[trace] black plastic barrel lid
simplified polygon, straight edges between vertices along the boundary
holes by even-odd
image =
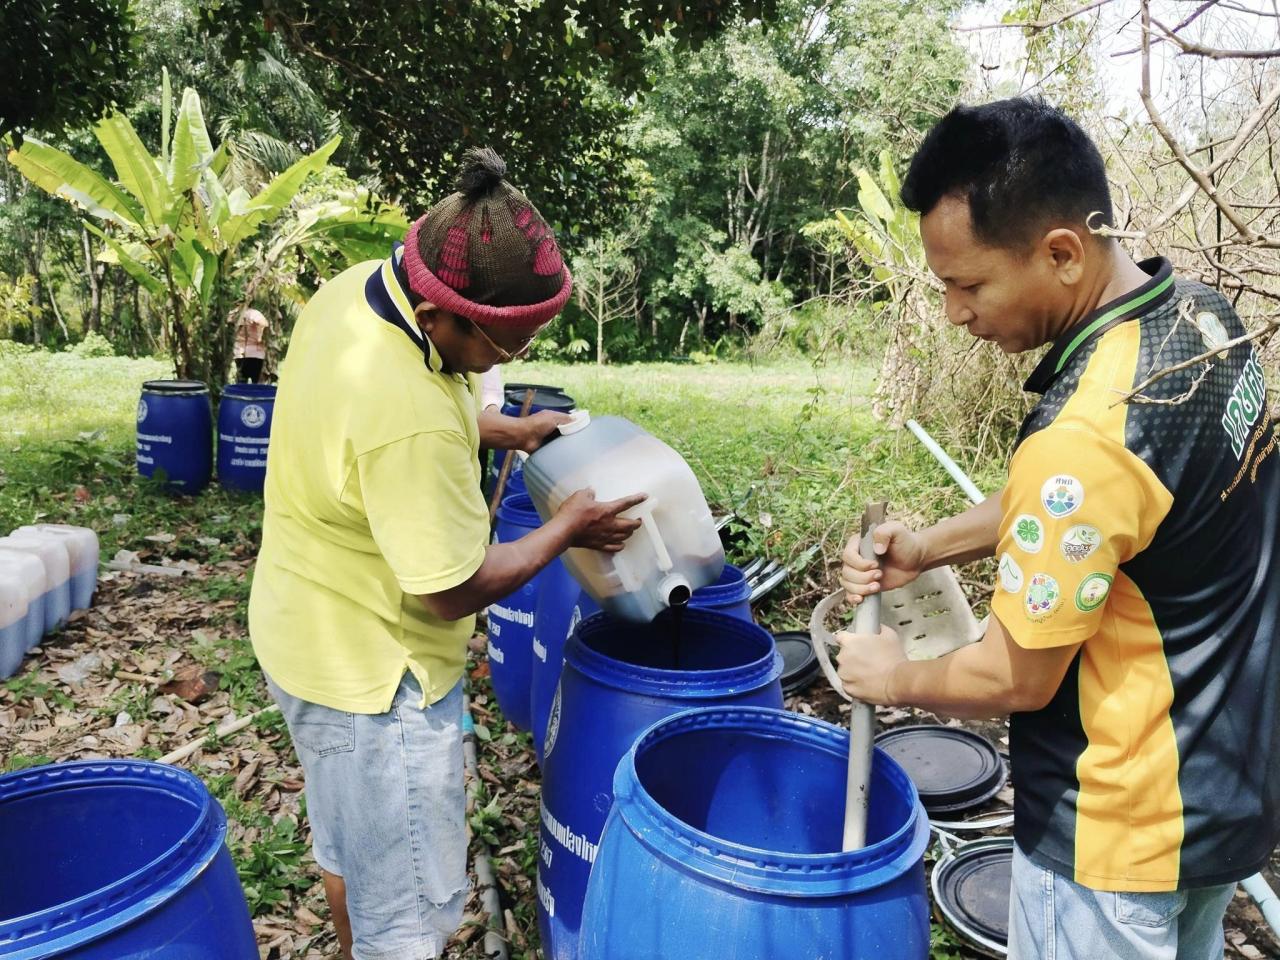
[[[569,412],[575,407],[575,401],[564,392],[562,388],[548,385],[536,384],[512,383],[504,386],[504,399],[506,404],[518,407],[523,405],[526,390],[534,390],[533,407],[562,412]]]
[[[809,632],[800,631],[788,631],[774,634],[775,645],[783,660],[783,673],[781,677],[782,693],[787,696],[797,693],[809,686],[817,676],[820,670]]]
[[[207,392],[207,386],[203,382],[191,380],[152,380],[144,382],[143,389],[150,392],[165,394],[186,394]]]
[[[945,861],[936,868],[933,887],[940,911],[961,935],[977,936],[1000,945],[1007,945],[1013,840],[1009,838],[991,838],[956,847],[953,858]]]
[[[998,793],[1004,784],[1006,773],[1003,761],[995,746],[987,738],[964,729],[939,725],[917,725],[891,729],[876,737],[876,744],[898,762],[916,785],[922,803],[929,814],[962,812],[979,806]]]

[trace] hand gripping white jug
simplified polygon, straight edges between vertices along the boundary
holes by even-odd
[[[611,416],[593,418],[583,410],[526,459],[524,471],[528,492],[545,523],[569,496],[584,488],[592,488],[598,501],[608,501],[639,493],[647,494],[649,499],[621,515],[643,521],[618,554],[573,547],[564,554],[563,561],[578,582],[607,613],[632,622],[649,622],[668,606],[686,604],[692,591],[716,581],[724,569],[724,554],[709,508],[693,471],[676,451],[629,420]]]

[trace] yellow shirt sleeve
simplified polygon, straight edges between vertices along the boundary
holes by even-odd
[[[384,445],[359,456],[356,461],[356,479],[373,540],[404,592],[415,594],[435,593],[457,586],[471,577],[483,562],[490,531],[487,511],[479,485],[476,455],[466,436],[445,430],[418,433]]]
[[[1119,566],[1146,547],[1168,508],[1167,492],[1144,462],[1124,447],[1089,430],[1049,427],[1028,437],[1015,452],[1003,498],[997,551],[998,569],[991,610],[1021,647],[1035,649],[1083,643],[1098,631]]]

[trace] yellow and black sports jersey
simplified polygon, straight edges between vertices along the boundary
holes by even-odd
[[[1011,751],[1016,780],[1015,840],[1030,859],[1095,890],[1162,891],[1237,881],[1261,868],[1277,839],[1280,796],[1280,464],[1259,360],[1249,343],[1235,346],[1130,394],[1154,373],[1195,357],[1245,333],[1230,303],[1205,285],[1175,279],[1168,261],[1156,258],[1140,265],[1152,278],[1140,288],[1094,312],[1055,343],[1026,384],[1043,398],[1023,424],[1003,500],[993,613],[1025,649],[1082,644],[1050,705],[1011,719]]]

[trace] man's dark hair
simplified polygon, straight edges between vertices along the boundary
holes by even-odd
[[[930,130],[911,162],[900,194],[906,207],[923,215],[929,213],[943,197],[958,196],[968,202],[974,233],[983,243],[1008,249],[1024,248],[1052,225],[1113,225],[1113,213],[1105,167],[1101,154],[1085,132],[1062,111],[1037,98],[1018,97],[978,106],[956,106]]]

